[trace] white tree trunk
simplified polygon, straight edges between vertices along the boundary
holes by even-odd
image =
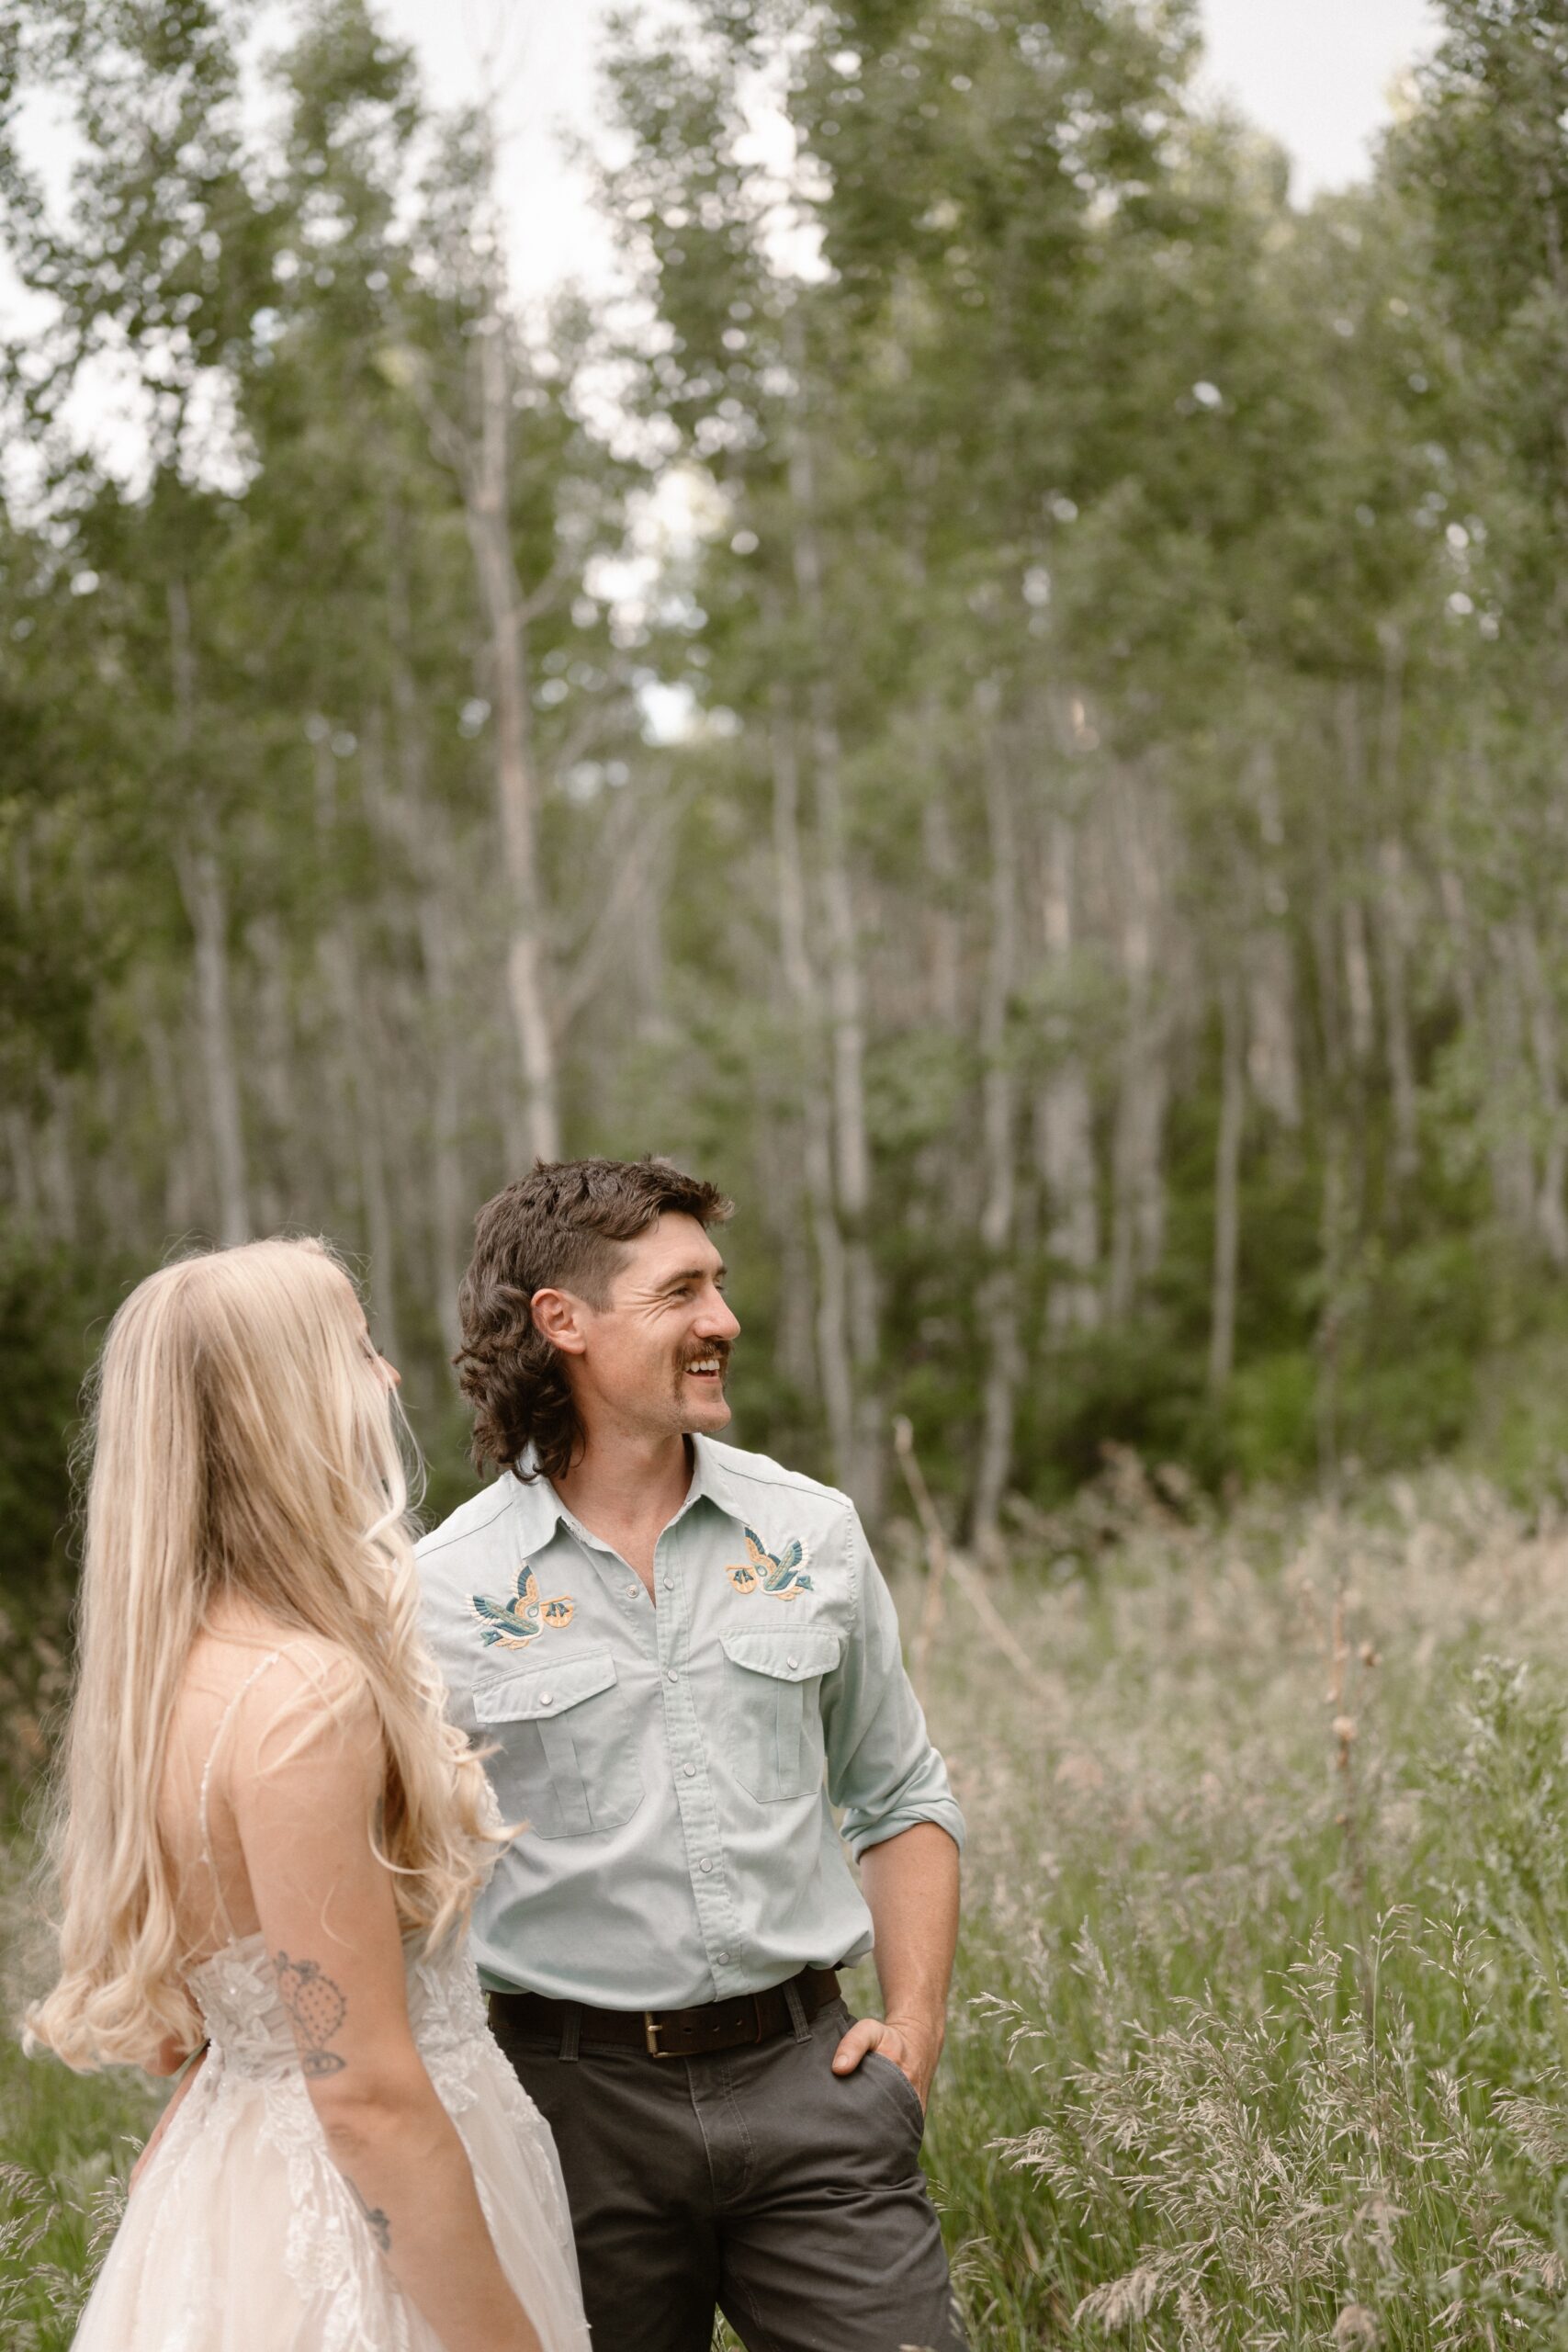
[[[878,1515],[883,1487],[883,1409],[879,1387],[879,1309],[870,1238],[871,1163],[864,1091],[865,1017],[852,882],[849,864],[842,788],[842,760],[831,688],[825,668],[830,639],[817,527],[813,454],[804,421],[797,419],[791,436],[789,475],[794,514],[793,562],[797,594],[808,623],[818,665],[809,694],[810,737],[818,865],[824,914],[832,1101],[834,1182],[842,1245],[845,1315],[853,1380],[849,1489],[869,1517]]]
[[[1017,979],[1016,835],[1008,758],[996,691],[976,695],[976,724],[981,733],[989,871],[987,948],[981,1004],[979,1043],[982,1069],[982,1148],[986,1185],[979,1233],[984,1267],[980,1303],[987,1356],[972,1533],[976,1547],[986,1551],[995,1545],[999,1508],[1011,1465],[1016,1394],[1020,1372],[1016,1263],[1015,1078],[1009,1052],[1009,1012]]]
[[[180,885],[195,943],[194,965],[198,1040],[211,1147],[218,1239],[226,1247],[251,1238],[239,1078],[231,1010],[227,893],[216,850],[198,842],[182,846],[177,862]],[[204,825],[203,812],[194,811],[193,828]]]
[[[1360,899],[1352,894],[1344,900],[1342,914],[1344,969],[1351,1062],[1362,1069],[1371,1060],[1375,1040],[1374,1006],[1371,957],[1368,949],[1364,911]]]
[[[1403,850],[1397,840],[1389,835],[1380,843],[1378,933],[1385,1019],[1385,1037],[1394,1126],[1393,1173],[1401,1182],[1414,1176],[1418,1164],[1417,1099],[1407,1001],[1406,970],[1408,948],[1407,884]]]
[[[779,1292],[774,1340],[774,1363],[777,1375],[787,1390],[803,1398],[810,1396],[818,1373],[809,1212],[799,1185],[786,1188],[787,1177],[799,1174],[800,1154],[797,1147],[788,1170],[773,1166],[761,1177],[765,1196],[771,1187],[774,1201],[773,1230],[779,1265]]]
[[[548,955],[537,838],[537,781],[534,766],[526,663],[526,615],[512,548],[509,437],[512,384],[507,322],[497,308],[474,337],[479,433],[463,471],[466,518],[488,630],[496,788],[511,914],[507,963],[508,995],[518,1047],[524,1098],[524,1128],[529,1158],[559,1158],[561,1136]]]
[[[1554,1265],[1568,1264],[1568,1205],[1563,1190],[1568,1170],[1568,1125],[1565,1121],[1556,1011],[1533,922],[1523,917],[1513,925],[1512,944],[1529,1029],[1529,1042],[1543,1116],[1544,1141],[1540,1176],[1535,1197],[1535,1221],[1540,1241]]]
[[[924,967],[931,1017],[939,1026],[956,1034],[962,1023],[962,957],[961,927],[956,907],[958,870],[947,803],[940,788],[932,787],[920,812],[922,846],[931,895],[925,921],[930,943]]]
[[[845,1256],[834,1196],[829,1098],[825,1081],[822,1010],[811,956],[799,808],[799,774],[793,725],[779,698],[775,697],[771,734],[774,867],[781,947],[781,969],[795,1019],[802,1141],[801,1173],[816,1261],[816,1355],[835,1479],[852,1491],[854,1459],[854,1389],[846,1313]]]
[[[456,963],[450,930],[456,885],[449,817],[429,805],[424,730],[412,665],[412,627],[406,574],[395,524],[389,536],[394,549],[389,568],[389,623],[392,709],[396,727],[397,787],[385,793],[384,821],[395,831],[415,884],[415,921],[423,965],[430,1147],[427,1160],[430,1275],[437,1324],[446,1356],[455,1357],[462,1341],[457,1300],[464,1264],[467,1219],[459,1142],[461,1061],[456,1008]]]
[[[1374,1006],[1371,961],[1368,946],[1365,911],[1357,888],[1340,886],[1337,893],[1340,900],[1341,947],[1349,1058],[1359,1069],[1371,1062],[1374,1047]],[[1359,812],[1364,805],[1369,790],[1360,699],[1356,684],[1348,681],[1339,690],[1337,706],[1347,807]]]
[[[251,1238],[241,1092],[231,997],[228,896],[212,811],[199,793],[188,811],[188,831],[176,854],[176,872],[195,944],[194,964],[198,1037],[211,1148],[218,1239],[226,1246]],[[188,758],[195,744],[195,667],[188,600],[183,580],[169,582],[168,603],[177,746]]]
[[[1046,1322],[1053,1334],[1098,1328],[1101,1313],[1099,1274],[1100,1224],[1091,1093],[1081,1057],[1073,1050],[1064,1018],[1055,1013],[1049,1017],[1047,1041],[1052,1065],[1037,1097],[1034,1116],[1034,1159],[1047,1199],[1046,1247],[1053,1268]],[[1058,811],[1050,819],[1045,849],[1043,925],[1047,969],[1059,986],[1065,984],[1074,948],[1074,832],[1068,819]]]
[[[1211,1391],[1218,1394],[1228,1385],[1234,1370],[1240,1225],[1239,1177],[1246,1097],[1242,1003],[1235,977],[1228,977],[1221,989],[1222,1057],[1220,1120],[1217,1137],[1214,1203],[1214,1229],[1208,1379]]]
[[[1156,1270],[1163,1251],[1165,1201],[1162,1152],[1169,1080],[1166,1051],[1168,1020],[1156,967],[1156,937],[1160,916],[1161,886],[1150,819],[1142,796],[1127,779],[1121,798],[1123,897],[1121,943],[1126,997],[1126,1025],[1112,1156],[1112,1217],[1109,1306],[1113,1318],[1122,1319],[1131,1313],[1141,1283]]]
[[[1533,1237],[1536,1222],[1533,1156],[1529,1133],[1509,1099],[1508,1077],[1525,1059],[1522,1012],[1511,973],[1478,979],[1478,948],[1461,877],[1452,867],[1444,867],[1439,878],[1440,898],[1449,933],[1455,990],[1466,1033],[1473,1042],[1481,1070],[1479,1114],[1486,1145],[1494,1214],[1499,1225],[1517,1237]]]
[[[1295,1043],[1293,969],[1289,941],[1281,929],[1271,926],[1261,931],[1251,943],[1247,959],[1246,1075],[1258,1100],[1286,1127],[1296,1130],[1302,1120],[1301,1087]]]
[[[1529,1059],[1528,1025],[1513,941],[1507,930],[1499,929],[1492,934],[1492,968],[1485,991],[1484,1047],[1488,1080],[1501,1073],[1500,1099],[1493,1114],[1492,1181],[1499,1221],[1519,1240],[1532,1245],[1539,1238],[1534,1151],[1527,1125],[1508,1098],[1506,1075],[1525,1069]]]

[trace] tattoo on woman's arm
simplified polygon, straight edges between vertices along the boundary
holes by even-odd
[[[307,2078],[321,2079],[343,2072],[347,2061],[326,2047],[345,2022],[347,2001],[340,1987],[311,1960],[293,1960],[280,1951],[273,1962],[280,1996],[294,2026],[300,2051],[302,2070]]]
[[[368,2206],[355,2184],[344,2174],[345,2181],[379,2250],[384,2255],[389,2254],[391,2234],[389,2220],[384,2210]]]

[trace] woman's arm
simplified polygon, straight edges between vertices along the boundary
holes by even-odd
[[[333,2154],[389,2267],[449,2352],[538,2352],[538,2336],[503,2273],[481,2210],[468,2154],[422,2063],[408,2018],[403,1957],[389,1873],[372,1850],[372,1824],[382,1792],[383,1752],[377,1712],[346,1660],[321,1674],[287,1653],[245,1703],[251,1722],[234,1746],[234,1810],[253,1894],[281,1999],[294,2030],[309,2093]],[[295,1683],[280,1714],[279,1686]]]

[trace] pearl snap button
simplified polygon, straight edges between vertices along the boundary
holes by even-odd
[[[683,1766],[683,1770],[686,1777],[695,1777],[697,1769],[694,1763],[688,1762]]]
[[[728,1964],[731,1956],[728,1950],[720,1952],[716,1956],[719,1964]]]
[[[790,1668],[794,1669],[797,1668],[798,1662],[797,1657],[794,1655],[790,1655],[787,1658],[787,1664]]]
[[[705,1874],[711,1872],[713,1866],[711,1860],[705,1858],[700,1860],[699,1867],[701,1871]]]
[[[540,1692],[539,1703],[543,1707],[549,1707],[553,1702],[553,1694],[548,1691]]]
[[[667,1670],[667,1679],[672,1684],[677,1682],[679,1679],[678,1671],[672,1668]]]

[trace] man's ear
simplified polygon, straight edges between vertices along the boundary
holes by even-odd
[[[532,1317],[536,1329],[558,1351],[567,1354],[581,1354],[586,1347],[582,1302],[567,1291],[545,1287],[533,1294]]]

